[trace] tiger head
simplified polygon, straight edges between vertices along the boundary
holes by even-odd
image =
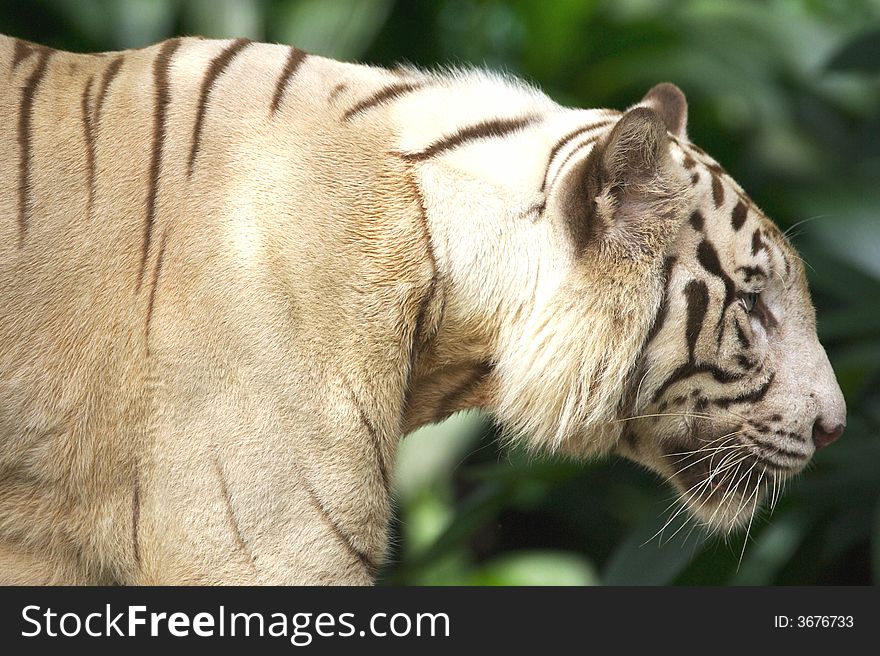
[[[802,262],[785,237],[723,169],[686,137],[687,104],[681,90],[668,83],[653,88],[638,105],[621,114],[608,112],[586,128],[569,130],[550,152],[545,218],[563,227],[570,256],[562,257],[558,248],[542,270],[562,269],[562,281],[541,297],[541,285],[535,286],[536,305],[499,362],[499,415],[521,435],[530,435],[535,448],[583,457],[612,452],[638,462],[669,480],[693,515],[714,529],[729,530],[747,521],[767,495],[776,496],[785,480],[801,471],[816,451],[840,437],[846,421],[845,403],[825,352],[817,339],[815,319]]]
[[[677,210],[681,225],[663,262],[664,293],[641,353],[637,370],[633,420],[623,431],[619,452],[668,478],[692,514],[712,528],[726,531],[750,519],[764,496],[777,496],[785,480],[803,470],[815,452],[841,436],[846,422],[845,402],[826,354],[817,338],[815,316],[801,259],[783,235],[721,167],[685,137],[686,103],[677,86],[659,85],[640,104],[661,117],[667,129],[670,156],[661,160],[680,178],[686,177],[685,201]]]

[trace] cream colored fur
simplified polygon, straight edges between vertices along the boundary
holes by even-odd
[[[154,146],[158,47],[126,52],[97,113],[100,85],[114,57],[52,53],[34,92],[28,134],[28,175],[22,177],[22,99],[42,56],[36,49],[13,65],[17,43],[0,36],[0,115],[8,118],[0,143],[0,583],[369,584],[385,556],[390,503],[387,481],[399,440],[409,431],[461,409],[480,406],[536,450],[591,456],[618,451],[668,475],[658,446],[634,451],[622,443],[626,415],[651,407],[650,395],[682,353],[683,312],[671,313],[661,341],[644,351],[646,338],[665,296],[664,258],[680,252],[674,290],[688,267],[687,215],[711,196],[708,188],[690,188],[681,140],[658,133],[649,113],[642,133],[630,133],[604,165],[619,184],[597,188],[595,220],[603,232],[582,251],[575,246],[566,214],[579,175],[589,169],[591,148],[577,136],[548,161],[554,143],[579,126],[605,120],[592,134],[606,140],[619,113],[563,108],[517,81],[479,72],[389,71],[308,56],[288,81],[277,113],[268,108],[291,51],[287,47],[249,43],[232,59],[211,86],[192,177],[186,173],[204,75],[231,42],[183,39],[168,61],[166,110],[152,224],[146,221]],[[845,412],[834,378],[815,336],[803,274],[799,267],[776,301],[789,341],[766,358],[791,361],[789,395],[816,397],[803,416]],[[473,139],[424,160],[416,154],[469,124],[524,115],[536,120],[503,136]],[[423,85],[346,117],[356,103],[401,80]],[[659,445],[691,427],[674,419],[652,443],[647,426],[636,441]],[[731,267],[744,246],[718,228],[714,236]],[[647,169],[638,181],[627,171],[635,156]],[[94,179],[89,176],[89,132],[93,138]]]

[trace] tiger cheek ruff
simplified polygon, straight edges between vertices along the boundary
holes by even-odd
[[[140,50],[80,56],[1,36],[2,116],[11,118],[0,139],[0,583],[181,584],[370,584],[385,556],[395,452],[404,434],[462,410],[478,407],[498,420],[506,440],[534,450],[586,458],[617,453],[660,473],[678,492],[682,507],[714,531],[748,525],[759,505],[775,503],[786,481],[843,432],[846,416],[842,395],[817,333],[802,263],[783,235],[717,162],[688,140],[686,98],[674,84],[658,84],[628,111],[565,108],[515,79],[473,69],[438,73],[340,63],[289,47],[238,40],[174,39]]]

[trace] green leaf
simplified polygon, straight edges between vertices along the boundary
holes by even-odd
[[[776,517],[760,534],[754,543],[746,545],[741,567],[730,582],[736,585],[770,585],[778,573],[793,556],[811,529],[813,518],[797,512],[792,512],[782,516]]]
[[[703,530],[699,529],[692,531],[688,526],[689,520],[683,513],[661,532],[662,528],[666,522],[666,514],[660,514],[644,522],[619,545],[606,566],[602,578],[603,585],[669,585],[679,575],[696,555],[706,542],[707,536]]]
[[[524,550],[502,555],[492,559],[472,573],[469,583],[473,585],[513,586],[576,586],[597,585],[599,581],[595,569],[589,561],[580,555],[568,552],[550,551],[530,551]]]
[[[880,497],[878,497],[873,529],[872,544],[872,558],[873,580],[875,585],[880,585]]]
[[[838,50],[831,58],[827,65],[828,70],[841,71],[871,73],[880,72],[880,28],[874,28],[855,37]]]

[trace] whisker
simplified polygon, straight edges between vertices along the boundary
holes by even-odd
[[[746,532],[745,538],[737,567],[737,572],[739,572],[749,538],[751,526],[754,519],[755,514],[760,495],[760,486],[764,476],[764,472],[762,471],[754,490],[755,501],[754,502]]]
[[[797,222],[791,226],[786,229],[783,233],[783,237],[788,237],[791,232],[796,228],[802,225],[813,221],[822,218],[828,218],[834,216],[831,214],[822,214],[808,217]]]
[[[658,417],[682,417],[706,419],[717,419],[707,414],[689,413],[656,413],[636,415],[613,420],[611,423],[617,423],[647,418]]]
[[[746,450],[749,450],[749,445],[745,443],[735,443],[737,444],[727,446],[725,445],[719,445],[718,447],[714,447],[698,449],[681,457],[672,464],[677,464],[687,459],[689,455],[694,455],[702,451],[706,451],[707,455],[691,463],[685,467],[676,472],[679,473],[713,455],[718,451],[739,448]],[[724,436],[728,442],[732,441],[733,437],[740,434],[745,431],[740,430]]]

